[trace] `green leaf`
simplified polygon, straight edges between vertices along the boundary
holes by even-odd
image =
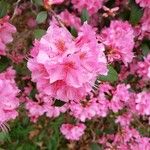
[[[78,35],[77,30],[73,27],[71,27],[71,34],[75,37],[79,36]]]
[[[11,140],[9,134],[4,132],[0,132],[0,141],[3,142],[7,141],[11,142]]]
[[[143,14],[143,10],[139,7],[139,5],[135,3],[136,2],[132,0],[130,4],[131,6],[130,20],[129,18],[130,21],[133,25],[137,25],[139,22]]]
[[[141,46],[142,52],[144,56],[147,56],[150,51],[150,49],[147,43],[143,43]]]
[[[98,79],[102,81],[107,81],[112,83],[118,80],[118,74],[115,69],[111,66],[108,67],[109,70],[107,76],[105,76],[101,75]]]
[[[60,107],[64,105],[65,103],[66,102],[56,99],[54,105],[55,106]]]
[[[36,39],[40,39],[46,32],[45,30],[41,29],[35,29],[34,32],[34,36]]]
[[[89,20],[89,17],[87,9],[83,9],[81,13],[81,19],[82,23]]]
[[[40,6],[43,6],[43,0],[33,0],[33,4],[34,3]]]
[[[0,18],[4,17],[7,13],[9,8],[9,4],[5,1],[7,0],[1,0],[0,3]]]
[[[91,150],[102,150],[102,149],[98,144],[94,143],[92,143],[91,146]]]
[[[0,72],[4,72],[2,71],[6,70],[10,63],[10,61],[7,57],[1,56],[0,59]]]
[[[47,18],[48,14],[47,16],[47,11],[43,11],[39,12],[36,18],[37,23],[40,24],[45,22]]]

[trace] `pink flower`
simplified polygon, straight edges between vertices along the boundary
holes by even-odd
[[[64,28],[59,27],[55,25],[51,25],[47,31],[46,35],[43,36],[40,41],[36,41],[34,48],[32,50],[31,54],[33,58],[29,59],[28,63],[28,67],[32,72],[32,80],[37,83],[37,87],[39,91],[57,99],[60,99],[64,101],[74,100],[78,101],[84,97],[85,97],[87,93],[91,91],[93,85],[98,75],[100,74],[107,75],[107,64],[106,59],[104,53],[104,46],[98,43],[96,38],[96,34],[94,30],[89,25],[85,23],[81,28],[78,36],[75,40],[68,31]]]
[[[122,60],[124,63],[126,65],[132,61],[134,54],[133,55],[134,41],[134,30],[133,30],[131,25],[126,21],[126,22],[115,20],[117,21],[111,21],[110,27],[108,28],[103,29],[101,35],[100,39],[106,46],[108,50],[108,58],[110,62],[114,61],[115,60]]]
[[[50,96],[42,94],[38,94],[35,96],[36,100],[37,101],[32,101],[28,99],[26,103],[26,108],[28,111],[28,116],[30,117],[31,121],[36,122],[39,117],[45,114],[46,114],[46,116],[50,118],[54,118],[58,117],[61,113],[65,113],[66,112],[68,107],[67,108],[67,104],[65,104],[62,106],[54,106],[55,101],[53,100],[52,99]]]
[[[1,19],[0,20],[0,55],[5,55],[6,45],[7,44],[13,41],[13,39],[12,34],[16,32],[16,28],[7,21],[9,21],[9,17],[7,16]]]
[[[136,4],[137,2],[140,6],[141,7],[145,7],[143,8],[147,7],[150,8],[150,1],[148,0],[136,0]]]
[[[19,89],[17,87],[14,79],[15,77],[15,72],[12,68],[8,68],[5,72],[1,73],[0,74],[0,98],[1,96],[0,105],[0,113],[1,115],[0,120],[0,124],[2,124],[12,119],[15,119],[17,117],[18,113],[16,110],[17,109],[19,105],[19,101],[17,97],[18,93],[19,93]]]
[[[71,0],[72,4],[73,4],[74,8],[78,9],[79,13],[80,12],[84,9],[86,8],[88,11],[90,15],[94,14],[101,8],[102,8],[104,0]]]
[[[68,10],[65,10],[58,15],[58,16],[64,24],[68,27],[74,27],[75,29],[79,29],[81,25],[81,21],[79,17],[78,17],[74,14],[69,12]],[[57,20],[53,17],[53,20],[51,21],[53,21],[57,24],[58,24]]]
[[[141,22],[140,30],[142,35],[140,36],[145,37],[146,37],[150,38],[150,15],[149,17],[150,12],[150,8],[145,8],[144,11],[144,13],[142,17],[140,22]]]
[[[76,125],[68,124],[63,124],[60,129],[61,133],[65,136],[66,139],[71,140],[75,140],[75,141],[79,140],[82,135],[84,134],[84,129],[85,131],[86,127],[84,124],[80,123]]]
[[[44,114],[45,110],[44,110],[42,105],[40,105],[36,102],[34,102],[30,100],[26,102],[26,108],[28,111],[28,115],[31,119],[31,121],[36,122],[39,117],[40,116]]]
[[[137,71],[138,74],[143,77],[144,80],[149,80],[150,78],[150,54],[146,57],[145,57],[143,62],[141,61],[142,62],[138,62],[138,66]]]
[[[132,121],[132,115],[130,113],[126,113],[122,115],[117,117],[116,121],[114,122],[119,123],[120,123],[121,126],[129,126],[131,121]]]
[[[135,100],[136,106],[135,107],[137,111],[137,113],[141,114],[142,115],[150,115],[150,103],[149,99],[150,97],[150,92],[142,92],[138,94],[137,95]]]
[[[123,107],[127,105],[130,98],[130,94],[128,90],[130,87],[128,84],[127,86],[124,84],[119,84],[118,86],[117,84],[116,90],[112,92],[114,93],[112,94],[113,96],[110,103],[110,109],[114,110],[113,111],[113,112],[117,112],[123,108]]]

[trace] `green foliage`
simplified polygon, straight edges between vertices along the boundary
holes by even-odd
[[[130,19],[129,21],[134,25],[137,25],[139,22],[143,14],[143,10],[140,8],[138,4],[136,4],[134,0],[131,0],[130,3],[131,8]]]
[[[39,39],[47,32],[45,30],[41,29],[35,29],[34,31],[34,35],[35,39]]]
[[[91,146],[91,150],[102,150],[102,149],[98,144],[94,143],[92,143]]]
[[[1,56],[0,59],[0,72],[2,72],[7,69],[10,64],[10,60],[6,57],[5,56]]]
[[[76,37],[78,36],[77,30],[73,27],[72,26],[70,31],[73,36]]]
[[[98,77],[100,78],[97,78],[101,81],[107,81],[112,83],[118,80],[118,74],[116,70],[111,66],[108,67],[109,72],[108,70],[108,75],[106,76],[102,75]]]
[[[43,6],[43,0],[32,0],[33,2],[34,3],[40,6]]]
[[[7,0],[1,0],[0,3],[0,18],[4,17],[7,13],[10,5],[5,1]]]
[[[89,21],[89,15],[87,10],[85,9],[83,9],[81,13],[81,19],[82,23],[86,21]]]
[[[4,132],[0,132],[0,142],[11,142],[11,140],[9,134]]]
[[[48,11],[42,11],[38,13],[36,19],[36,20],[38,24],[45,23],[46,20],[48,15],[47,12]]]
[[[145,56],[149,55],[147,54],[150,53],[150,41],[148,40],[147,40],[143,41],[143,43],[141,45],[142,52],[144,56]]]
[[[61,136],[60,135],[60,130],[59,132],[60,128],[61,124],[62,124],[64,119],[63,116],[61,116],[55,120],[51,125],[51,126],[53,133],[48,143],[48,147],[47,145],[48,149],[49,150],[58,150],[58,148],[60,141]]]

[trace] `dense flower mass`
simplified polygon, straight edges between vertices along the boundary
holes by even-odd
[[[84,134],[84,129],[85,131],[86,127],[84,124],[80,123],[76,125],[68,124],[63,124],[60,129],[62,133],[66,138],[66,139],[71,140],[79,140],[82,135]]]
[[[0,111],[1,115],[0,120],[0,124],[2,124],[9,121],[9,120],[14,119],[15,119],[18,114],[19,113],[15,110],[18,108],[19,104],[19,98],[18,100],[17,96],[19,92],[18,88],[17,87],[14,79],[15,77],[15,72],[12,68],[8,68],[10,69],[6,69],[8,70],[2,73],[0,73]]]
[[[150,12],[150,8],[146,8],[145,10],[144,8],[144,13],[141,19],[141,35],[142,37],[146,37],[150,39],[150,15],[149,17]]]
[[[15,26],[11,25],[8,21],[9,21],[9,17],[7,16],[0,19],[0,55],[5,55],[6,45],[7,44],[11,42],[12,42],[13,39],[12,34],[16,32],[16,30]]]
[[[95,13],[101,8],[102,8],[103,4],[105,0],[81,0],[83,1],[79,0],[71,0],[72,4],[73,4],[74,8],[78,9],[79,13],[80,12],[84,9],[87,9],[90,15],[94,14]]]
[[[150,8],[150,1],[148,0],[136,0],[137,3],[142,7],[147,8],[145,7]]]
[[[148,56],[144,58],[144,61],[138,62],[138,67],[137,71],[139,75],[143,77],[143,79],[148,80],[150,79],[150,55],[148,55]]]
[[[132,61],[134,54],[133,55],[134,41],[134,30],[133,30],[131,25],[127,22],[126,22],[115,20],[116,21],[111,21],[110,27],[108,28],[103,29],[101,35],[100,40],[107,46],[108,52],[108,58],[110,62],[114,61],[115,60],[122,60],[125,65],[126,65]]]
[[[0,0],[0,111],[1,115],[0,120],[0,147],[3,149],[29,149],[50,149],[87,150],[92,149],[115,150],[150,150],[150,0],[36,0],[10,1]],[[10,135],[3,133],[8,131],[11,127]],[[17,33],[15,34],[17,28]]]
[[[150,115],[150,101],[149,100],[150,92],[146,92],[142,91],[144,92],[137,94],[137,96],[135,100],[136,105],[135,109],[136,107],[137,113],[138,113],[142,115]]]
[[[97,43],[94,30],[87,24],[85,23],[81,28],[78,36],[75,40],[67,30],[56,25],[51,25],[48,30],[45,36],[41,40],[36,42],[34,48],[32,49],[31,56],[34,57],[30,59],[28,63],[28,67],[32,72],[32,77],[33,81],[37,83],[37,88],[42,92],[55,98],[60,99],[64,101],[73,100],[79,101],[82,97],[86,96],[87,93],[91,91],[93,85],[96,79],[97,75],[101,74],[106,75],[107,73],[106,59],[104,53],[103,54],[104,49],[103,45]]]

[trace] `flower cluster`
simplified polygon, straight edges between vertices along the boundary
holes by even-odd
[[[15,26],[11,25],[8,21],[9,21],[9,17],[7,16],[5,17],[0,19],[0,55],[5,55],[6,45],[7,44],[11,42],[12,42],[13,39],[12,34],[16,32],[16,30]]]
[[[101,7],[102,9],[103,4],[105,0],[81,0],[83,1],[77,0],[71,0],[72,3],[75,9],[76,8],[80,13],[83,9],[87,9],[90,15],[92,15],[96,13]]]
[[[46,35],[44,35],[40,41],[36,41],[35,45],[31,53],[32,58],[28,62],[28,67],[32,73],[32,80],[37,83],[37,87],[39,91],[52,97],[66,101],[73,100],[78,101],[86,96],[87,93],[91,91],[97,76],[100,74],[105,75],[107,74],[107,68],[106,59],[104,53],[103,54],[104,49],[103,45],[99,44],[96,39],[95,32],[89,25],[85,23],[80,29],[78,37],[74,40],[69,32],[65,29],[56,25],[51,25],[47,31]]]
[[[142,7],[147,8],[145,7],[150,8],[150,1],[148,0],[136,0],[136,4],[137,2],[140,6],[141,7]]]
[[[13,8],[4,12],[0,10],[0,108],[0,128],[5,130],[8,122],[14,119],[18,116],[21,122],[25,112],[40,133],[40,129],[51,133],[47,136],[57,133],[52,140],[52,144],[58,137],[58,141],[64,142],[70,149],[80,149],[80,144],[88,145],[99,144],[105,150],[150,150],[150,132],[149,128],[150,122],[150,0],[136,0],[132,1],[124,0],[117,0],[113,1],[105,0],[49,0],[35,1],[17,1]],[[46,141],[38,142],[32,142],[37,144],[41,149],[48,149],[44,147],[51,144]],[[42,139],[44,131],[37,139]],[[57,144],[55,149],[60,149],[59,144]],[[13,38],[17,27],[18,31]],[[5,2],[0,0],[0,5]],[[7,17],[7,11],[11,18]],[[22,109],[18,109],[20,103]],[[59,136],[58,130],[63,136]],[[60,140],[64,137],[67,140]],[[11,144],[18,143],[13,141]],[[74,142],[78,141],[79,145]],[[70,139],[70,143],[66,142]],[[90,149],[89,147],[84,149]]]
[[[2,124],[9,121],[9,120],[14,119],[15,119],[17,115],[18,117],[18,112],[15,110],[18,108],[19,104],[19,98],[18,100],[17,96],[19,92],[19,89],[17,87],[14,79],[15,77],[15,72],[12,68],[8,68],[5,72],[1,73],[0,74],[0,111],[1,115],[0,120],[0,124]]]
[[[134,39],[134,30],[133,30],[131,25],[127,22],[126,22],[115,20],[116,21],[111,21],[110,27],[108,28],[103,29],[101,33],[100,39],[106,46],[108,50],[108,58],[110,62],[114,61],[115,60],[121,60],[126,65],[132,61],[134,54],[133,55]]]

